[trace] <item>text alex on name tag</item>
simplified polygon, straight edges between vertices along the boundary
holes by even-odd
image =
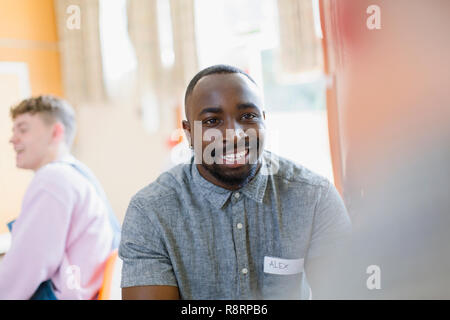
[[[291,275],[301,273],[303,270],[304,259],[283,259],[274,257],[264,256],[264,273],[276,274],[281,275]]]

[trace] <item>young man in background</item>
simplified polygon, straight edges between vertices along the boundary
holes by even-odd
[[[41,96],[25,100],[10,110],[13,123],[13,134],[10,140],[16,153],[16,167],[24,169],[33,170],[35,174],[24,196],[21,211],[16,221],[12,225],[12,240],[11,247],[0,264],[0,299],[95,299],[102,283],[104,264],[111,251],[117,247],[119,239],[119,225],[107,201],[104,191],[90,170],[70,154],[70,148],[74,139],[76,126],[74,110],[67,102],[52,96]]]

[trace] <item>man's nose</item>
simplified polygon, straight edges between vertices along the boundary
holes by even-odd
[[[13,134],[9,140],[9,143],[14,144],[17,142],[17,138],[15,134]]]
[[[234,144],[235,144],[240,141],[240,140],[246,136],[244,130],[244,129],[240,124],[235,121],[231,121],[227,124],[224,139],[227,143]]]

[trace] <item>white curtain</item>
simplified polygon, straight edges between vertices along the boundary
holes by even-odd
[[[58,34],[63,83],[66,98],[75,105],[103,101],[105,97],[99,31],[99,7],[98,0],[54,0]],[[73,24],[74,19],[79,19],[79,25]],[[71,11],[70,8],[75,8],[75,11]]]
[[[320,38],[316,35],[313,7],[313,0],[277,0],[278,6],[279,18],[281,64],[284,72],[288,74],[295,74],[317,70],[322,67],[321,42]]]

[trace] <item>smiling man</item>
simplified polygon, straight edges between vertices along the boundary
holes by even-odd
[[[187,89],[185,98],[186,116],[183,126],[194,154],[190,163],[180,165],[163,174],[154,182],[137,193],[131,200],[124,222],[119,254],[123,262],[122,279],[123,299],[294,299],[309,298],[308,280],[314,282],[313,273],[308,270],[310,263],[334,247],[349,232],[350,222],[342,200],[333,185],[325,179],[298,165],[264,150],[265,132],[265,116],[260,89],[249,75],[239,69],[225,65],[216,65],[203,70],[192,79]]]
[[[10,141],[16,153],[16,167],[23,169],[32,170],[35,174],[25,194],[19,216],[12,226],[12,245],[0,265],[0,299],[37,299],[41,300],[70,299],[92,299],[96,297],[101,285],[104,264],[111,251],[118,246],[120,232],[118,222],[110,209],[102,188],[90,170],[69,153],[75,134],[75,113],[66,101],[47,95],[28,99],[11,108],[11,116],[13,120],[13,133]]]

